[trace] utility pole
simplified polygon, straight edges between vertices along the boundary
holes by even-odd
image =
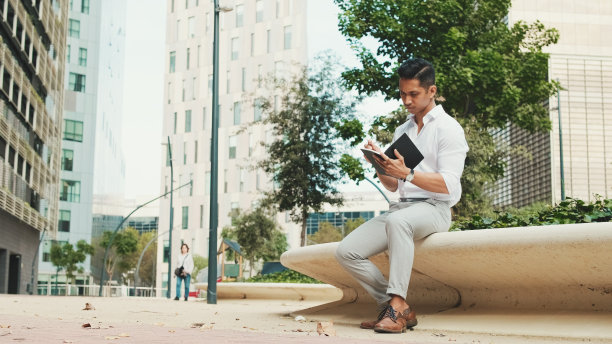
[[[170,284],[172,273],[172,233],[174,212],[173,209],[173,163],[171,147],[170,138],[168,135],[167,139],[168,143],[167,142],[170,171],[170,204],[169,229],[169,245],[168,268],[168,272],[167,291],[166,296],[169,300],[171,297],[171,282]]]

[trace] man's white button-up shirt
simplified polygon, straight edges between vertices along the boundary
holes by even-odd
[[[409,115],[407,121],[396,129],[393,140],[397,140],[405,132],[420,151],[424,158],[415,169],[415,172],[427,172],[440,173],[445,181],[449,194],[437,193],[424,190],[413,184],[408,182],[399,181],[398,190],[401,198],[430,198],[449,202],[451,207],[460,200],[462,190],[460,180],[463,171],[467,151],[469,150],[463,130],[459,123],[445,112],[441,105],[437,105],[423,117],[424,125],[419,133],[418,127],[413,114]]]

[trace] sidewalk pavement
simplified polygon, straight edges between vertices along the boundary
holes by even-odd
[[[317,322],[308,320],[298,321],[288,313],[316,305],[321,302],[276,300],[218,300],[218,304],[210,305],[201,300],[177,301],[160,298],[115,298],[9,295],[1,294],[0,299],[0,343],[271,343],[276,342],[291,343],[373,343],[498,343],[502,344],[517,343],[577,343],[585,340],[544,337],[504,336],[476,333],[423,330],[416,329],[402,334],[379,334],[369,330],[364,330],[355,325],[334,324],[327,330],[332,336],[320,335],[317,331]],[[94,309],[84,310],[86,303],[90,304]],[[592,339],[588,342],[603,342]]]

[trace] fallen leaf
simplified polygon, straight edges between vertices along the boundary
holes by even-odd
[[[0,324],[0,328],[9,328],[12,326],[10,325],[6,325]]]
[[[12,331],[10,330],[5,330],[5,331],[0,333],[0,336],[4,336],[12,334]]]
[[[89,323],[85,323],[81,325],[83,326],[81,327],[86,328],[91,328],[91,324]]]
[[[210,330],[214,327],[211,325],[203,325],[200,327],[200,331],[209,330]]]
[[[336,336],[336,332],[333,326],[333,321],[329,321],[331,322],[318,322],[317,327],[317,332],[319,335],[332,336]]]
[[[89,303],[86,303],[85,306],[86,307],[82,310],[95,310],[95,306],[94,308],[93,305]]]
[[[193,323],[189,326],[192,328],[199,328],[205,325],[205,323]]]
[[[105,340],[113,340],[120,339],[120,337],[116,336],[107,336],[106,335]]]
[[[241,319],[237,318],[234,320],[238,321]]]
[[[73,341],[71,340],[65,340],[62,342],[68,344],[69,343],[73,343]]]
[[[164,323],[159,322],[157,323],[153,324],[156,326],[164,326]]]
[[[174,330],[168,330],[168,332],[173,333],[177,332]]]
[[[121,337],[130,337],[130,335],[126,333],[122,333],[117,336]]]
[[[306,321],[306,318],[304,316],[298,315],[300,316],[296,316],[294,320],[297,321]]]

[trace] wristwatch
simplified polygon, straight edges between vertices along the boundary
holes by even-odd
[[[402,180],[405,182],[412,182],[412,181],[414,178],[414,173],[415,173],[414,169],[411,169],[410,173],[404,178]]]

